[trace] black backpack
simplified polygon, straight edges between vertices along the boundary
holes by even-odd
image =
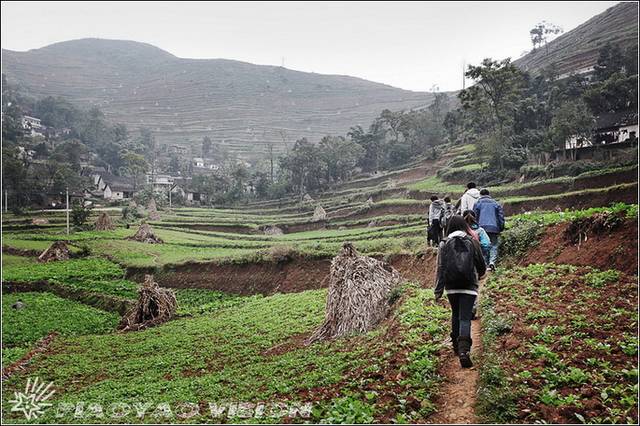
[[[445,284],[451,284],[457,287],[463,286],[464,283],[473,283],[475,280],[475,273],[474,250],[473,243],[470,237],[460,237],[456,236],[448,239],[443,243],[441,251],[443,269],[442,274]]]

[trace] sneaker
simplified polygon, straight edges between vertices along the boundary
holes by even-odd
[[[489,267],[492,272],[495,272],[496,268],[494,264],[492,262],[491,264],[490,262]]]

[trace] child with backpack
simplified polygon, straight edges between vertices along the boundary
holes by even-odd
[[[480,244],[485,264],[489,265],[489,253],[491,245],[490,239],[488,235],[484,229],[478,225],[475,214],[473,210],[468,210],[464,212],[463,216],[472,231],[476,233]]]
[[[479,242],[470,236],[470,229],[463,216],[455,215],[450,220],[446,232],[446,237],[440,244],[438,254],[435,295],[436,301],[440,299],[445,291],[452,310],[452,330],[451,335],[454,353],[458,354],[462,368],[468,368],[472,366],[470,355],[472,342],[471,335],[471,325],[473,306],[478,294],[478,279],[486,273],[486,266]]]

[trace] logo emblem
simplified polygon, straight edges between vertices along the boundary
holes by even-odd
[[[48,392],[54,382],[50,382],[47,386],[36,377],[32,383],[30,378],[28,377],[25,392],[14,392],[14,399],[9,401],[12,405],[11,412],[23,412],[27,420],[31,420],[36,418],[44,413],[44,409],[45,409],[53,404],[46,402],[55,392],[55,389]]]

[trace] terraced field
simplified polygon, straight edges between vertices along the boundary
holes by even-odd
[[[178,208],[161,210],[161,220],[149,222],[164,244],[145,244],[128,240],[137,226],[126,228],[117,210],[108,212],[119,226],[112,231],[77,230],[66,236],[63,212],[31,212],[27,217],[3,216],[3,362],[3,421],[22,422],[21,414],[10,410],[13,392],[23,390],[28,377],[37,377],[56,386],[53,407],[36,420],[48,422],[259,421],[347,423],[352,422],[443,422],[460,421],[517,422],[631,422],[637,419],[636,317],[632,309],[637,303],[637,165],[620,166],[586,174],[490,187],[508,214],[499,270],[483,284],[481,322],[475,321],[477,373],[464,397],[472,398],[451,417],[445,392],[462,392],[453,374],[460,369],[447,344],[449,308],[445,302],[435,302],[432,290],[437,252],[425,244],[426,213],[430,194],[460,196],[463,186],[437,170],[473,166],[473,147],[452,147],[436,160],[419,160],[403,169],[351,182],[302,204],[297,198],[213,208]],[[323,320],[330,261],[345,241],[351,241],[360,252],[388,261],[407,279],[381,327],[367,334],[319,344],[305,345],[304,341]],[[139,281],[150,272],[159,284],[175,289],[179,306],[177,319],[141,332],[115,333],[117,320],[135,301]],[[231,400],[249,405],[309,403],[301,412],[267,411],[260,420],[237,409],[213,413],[209,403]],[[37,263],[36,255],[58,239],[71,242],[73,259],[45,264]],[[133,410],[121,418],[110,417],[108,406],[150,403],[142,417]],[[586,226],[600,217],[608,218],[605,231]],[[318,204],[328,213],[324,221],[311,220]],[[183,403],[190,403],[189,416],[175,417],[184,411]],[[32,225],[35,218],[48,218],[48,224]],[[22,310],[10,307],[19,299],[26,305]],[[283,232],[277,236],[265,233],[276,226]],[[163,403],[171,405],[174,417],[168,417]],[[575,228],[584,221],[586,238]],[[97,404],[77,410],[81,401]]]

